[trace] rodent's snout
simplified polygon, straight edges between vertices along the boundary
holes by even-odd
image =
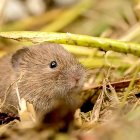
[[[79,82],[80,78],[79,76],[75,76],[73,75],[69,78],[72,88],[77,87],[79,86]]]
[[[83,85],[84,79],[83,81],[84,76],[83,78],[83,73],[80,71],[74,71],[70,73],[69,72],[69,76],[68,80],[69,78],[69,83],[71,88],[79,88]]]

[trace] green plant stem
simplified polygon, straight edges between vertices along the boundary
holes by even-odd
[[[102,58],[95,57],[91,58],[79,58],[79,61],[85,66],[89,68],[96,68],[104,66],[109,67],[110,67],[110,65],[107,64],[105,60],[105,58]],[[112,64],[114,65],[111,65],[111,67],[118,68],[127,68],[131,66],[131,64],[125,62],[121,59],[115,58],[108,58],[108,61]]]
[[[17,32],[19,31],[15,32],[0,32],[0,37],[2,37],[16,40],[21,41],[27,41],[35,43],[47,42],[51,42],[55,43],[73,45],[82,46],[96,48],[100,50],[107,51],[111,50],[114,51],[122,53],[129,53],[138,56],[140,56],[140,44],[134,43],[123,42],[121,41],[110,39],[95,37],[93,37],[85,35],[80,35],[68,33],[56,33],[38,32],[21,31]]]

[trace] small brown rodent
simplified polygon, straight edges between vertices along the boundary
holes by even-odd
[[[14,112],[14,107],[18,108],[18,99],[16,93],[15,87],[12,85],[10,89],[7,94],[6,92],[8,87],[18,79],[22,73],[22,77],[18,83],[18,87],[21,99],[23,98],[33,104],[37,113],[41,113],[50,111],[56,104],[56,100],[65,101],[71,108],[76,109],[81,104],[81,100],[78,96],[83,84],[85,77],[85,70],[83,66],[79,63],[73,55],[68,52],[60,45],[52,43],[46,44],[41,44],[30,47],[25,47],[16,51],[15,53],[4,57],[0,59],[0,98],[3,102],[5,93],[6,95],[6,99],[4,105],[1,109],[1,111]]]

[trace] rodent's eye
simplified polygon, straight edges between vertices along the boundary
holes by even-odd
[[[52,61],[50,64],[50,68],[54,68],[57,67],[57,62],[56,61]]]

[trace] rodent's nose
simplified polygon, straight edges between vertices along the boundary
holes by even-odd
[[[81,77],[75,76],[74,78],[76,82],[78,82],[80,78]]]
[[[71,86],[71,88],[73,88],[81,86],[82,81],[81,83],[81,77],[82,75],[80,71],[77,71],[77,69],[71,69],[73,70],[69,71],[69,74],[67,75],[69,80],[70,81],[68,81]]]
[[[80,79],[80,76],[76,75],[72,75],[71,77],[72,81],[76,84],[74,85],[77,85]]]

